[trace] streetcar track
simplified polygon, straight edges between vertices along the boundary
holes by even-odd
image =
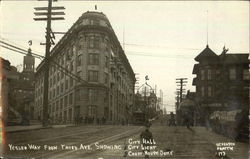
[[[112,127],[106,128],[108,127],[102,127],[105,129],[100,129],[88,131],[85,130],[77,131],[77,133],[65,135],[63,135],[56,137],[42,139],[30,141],[24,142],[18,142],[14,144],[28,144],[32,143],[33,144],[41,142],[50,141],[57,139],[59,139],[72,136],[84,134],[93,133],[100,131],[104,131],[110,129],[112,129]]]
[[[94,139],[95,140],[91,139],[87,141],[85,139],[85,142],[81,144],[88,145],[92,145],[96,142],[103,142],[108,140],[112,140],[110,141],[109,142],[120,139],[121,138],[123,138],[122,135],[127,134],[132,131],[132,132],[135,131],[134,133],[137,133],[141,128],[137,129],[139,128],[133,128],[135,129],[125,131],[125,132],[114,135],[113,136],[105,137],[96,141],[96,137],[93,137]],[[59,155],[53,156],[51,157],[51,159],[60,157],[61,156],[62,156],[72,153],[76,151],[77,151],[79,150],[75,150],[64,152],[65,153],[61,152],[65,150],[58,150],[60,151],[55,151],[47,153],[45,153],[41,155],[34,155],[30,158],[41,158],[48,157],[50,158],[49,156],[53,154],[57,154],[56,153]],[[81,141],[79,142],[80,141],[72,143],[70,144],[73,145],[81,143]],[[68,144],[67,144],[67,145],[71,146]]]
[[[35,152],[31,154],[29,154],[30,158],[43,158],[43,156],[47,156],[51,154],[59,153],[65,150],[50,151],[52,152],[45,153],[47,152],[43,153],[43,152],[47,150],[42,150],[44,151],[36,152]],[[84,140],[86,142],[81,144],[85,144],[91,142],[91,141],[96,139],[96,137],[91,135],[91,136],[87,138],[89,139],[84,139]],[[100,130],[100,129],[97,131],[94,132],[100,133],[104,131],[105,130],[113,129],[113,127],[109,127],[111,128],[106,128],[103,130],[104,129]],[[79,143],[81,143],[81,142],[83,139],[82,138],[80,142],[79,141],[75,142],[67,143],[67,145],[73,145]],[[71,136],[74,136],[74,134],[71,134]],[[69,140],[72,140],[72,138],[69,138]],[[52,139],[51,141],[53,141]]]
[[[91,131],[86,132],[86,129],[82,131],[77,131],[77,133],[67,135],[63,135],[55,138],[58,139],[62,139],[66,137],[68,137],[70,138],[66,138],[72,140],[72,138],[69,137],[76,137],[74,136],[77,135],[88,134],[99,133],[97,134],[104,132],[102,131],[107,131],[114,128],[115,127],[101,127],[103,128]],[[25,143],[28,144],[32,144],[37,143],[43,141],[43,142],[48,141],[52,142],[51,141],[55,140],[54,136],[53,138],[49,138],[38,140],[34,141],[36,142],[28,141],[24,143],[23,142],[19,144],[25,145]],[[41,155],[39,154],[42,154],[40,153],[45,154],[42,152],[47,150],[43,150],[41,151],[26,152],[29,153],[25,155],[28,155],[30,159],[31,157],[31,159],[36,158],[37,154]],[[89,136],[87,141],[86,140],[84,141],[88,142],[95,139],[97,137],[90,135],[92,136]],[[76,142],[72,143],[71,141],[71,144],[73,144]],[[23,158],[22,156],[18,156],[22,158]],[[57,143],[59,142],[55,142],[53,143]],[[38,144],[41,145],[41,143]],[[25,157],[26,159],[27,157],[27,156]],[[82,138],[81,140],[83,140]]]

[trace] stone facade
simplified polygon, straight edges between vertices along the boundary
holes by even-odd
[[[65,35],[52,50],[51,53],[49,73],[49,104],[48,108],[49,116],[54,123],[71,123],[81,119],[92,119],[94,124],[104,118],[107,122],[115,124],[116,123],[129,122],[132,107],[134,103],[134,93],[135,75],[123,50],[107,18],[103,13],[97,12],[85,12],[74,24]],[[43,110],[42,104],[43,102],[43,61],[37,68],[36,78],[35,109],[35,114],[36,118],[42,118]],[[81,80],[77,80],[68,74],[67,71],[68,71],[77,76]],[[56,63],[67,70],[63,72],[55,63]]]

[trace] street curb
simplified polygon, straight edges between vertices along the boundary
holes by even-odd
[[[4,130],[2,130],[6,133],[10,133],[23,132],[30,131],[44,129],[48,129],[53,127],[40,127],[38,128],[29,129],[15,130],[8,130],[10,131],[6,130],[8,131]]]
[[[7,133],[12,133],[23,132],[36,130],[47,129],[53,129],[62,128],[69,127],[73,127],[76,125],[66,125],[66,126],[52,127],[54,126],[43,127],[39,127],[31,129],[27,129],[15,130],[10,130],[8,131],[7,129],[7,131],[3,129],[4,132]]]

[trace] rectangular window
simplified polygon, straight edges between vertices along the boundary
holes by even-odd
[[[58,72],[57,75],[57,81],[60,81],[60,72]]]
[[[77,60],[77,66],[81,66],[81,61],[82,55],[78,55]]]
[[[108,45],[108,40],[106,38],[104,41],[104,46],[106,51],[108,51],[109,50]]]
[[[201,70],[200,72],[201,80],[204,80],[205,78],[205,70]]]
[[[48,108],[48,112],[50,115],[51,111],[51,105],[49,105]]]
[[[63,98],[61,98],[60,101],[60,108],[62,111],[63,107]]]
[[[55,84],[56,80],[56,76],[54,74],[53,79],[53,84]]]
[[[94,89],[89,89],[88,91],[88,95],[90,103],[94,103],[93,102],[98,100],[98,90]]]
[[[50,90],[49,92],[49,99],[51,99],[51,94],[52,94]]]
[[[68,78],[65,82],[65,90],[69,89],[68,88]]]
[[[64,84],[62,82],[60,88],[61,86],[61,88],[60,92],[63,93],[64,89]]]
[[[212,95],[212,87],[210,86],[208,86],[208,97],[211,97]]]
[[[59,107],[59,99],[56,103],[56,111],[58,111]]]
[[[69,98],[69,105],[72,105],[73,103],[73,93],[70,93]]]
[[[70,71],[73,71],[74,69],[74,65],[73,60],[70,64]]]
[[[201,96],[204,97],[205,95],[205,87],[201,87]]]
[[[56,96],[59,95],[59,86],[57,86],[56,91]]]
[[[212,80],[212,71],[213,70],[209,69],[207,71],[207,78],[208,80]]]
[[[89,64],[92,65],[99,65],[99,54],[91,53],[89,55]]]
[[[68,96],[67,94],[64,98],[64,107],[67,107],[68,103]]]
[[[55,87],[53,90],[53,97],[55,97]]]
[[[95,117],[96,115],[96,106],[90,105],[92,106],[88,106],[88,116],[91,117]]]
[[[81,99],[80,100],[81,96],[81,90],[77,89],[79,90],[76,90],[75,95],[76,101],[80,101]]]
[[[73,78],[70,78],[70,87],[74,86],[73,85]]]
[[[91,19],[90,22],[91,25],[99,25],[100,21],[95,19]]]
[[[88,81],[97,82],[98,80],[98,71],[90,71],[92,70],[88,71]]]
[[[66,60],[70,60],[71,58],[71,52],[69,48],[66,52]]]
[[[84,46],[86,38],[82,37],[81,36],[78,44],[79,51],[80,50],[84,48]]]
[[[230,68],[229,71],[229,79],[232,80],[236,80],[236,69],[234,68]]]
[[[55,103],[53,103],[52,107],[52,111],[54,114],[55,110]]]
[[[49,86],[52,87],[53,83],[52,82],[52,78],[50,78],[49,81]]]
[[[104,81],[106,85],[108,82],[108,73],[105,73],[104,77]]]
[[[99,48],[100,46],[100,39],[97,37],[92,36],[92,37],[89,38],[89,46],[88,44],[89,48]]]
[[[109,59],[106,55],[105,57],[105,67],[107,68],[108,67]]]
[[[90,37],[89,40],[89,48],[94,48],[94,37]]]
[[[249,80],[250,78],[249,70],[248,69],[244,69],[243,72],[243,80]]]

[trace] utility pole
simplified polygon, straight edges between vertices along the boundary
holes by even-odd
[[[176,86],[180,86],[180,88],[176,90],[180,92],[179,97],[179,101],[181,104],[183,97],[183,92],[186,90],[182,87],[187,86],[184,84],[188,82],[187,81],[186,82],[187,78],[177,78],[176,81],[176,83],[181,84]]]
[[[48,92],[49,70],[50,60],[49,58],[50,54],[50,50],[51,44],[55,44],[54,43],[53,39],[55,39],[54,35],[51,29],[51,20],[64,20],[64,18],[62,17],[52,17],[52,15],[65,15],[64,12],[52,12],[52,10],[56,10],[65,9],[64,7],[52,7],[52,0],[48,0],[48,7],[39,7],[33,8],[38,12],[34,12],[35,15],[38,16],[47,16],[44,18],[32,18],[36,21],[47,21],[46,34],[46,41],[45,46],[46,44],[46,49],[44,63],[44,80],[43,103],[43,123],[42,121],[43,127],[46,127],[48,124],[48,116],[49,118],[48,109]],[[46,11],[44,12],[40,12],[38,11]]]

